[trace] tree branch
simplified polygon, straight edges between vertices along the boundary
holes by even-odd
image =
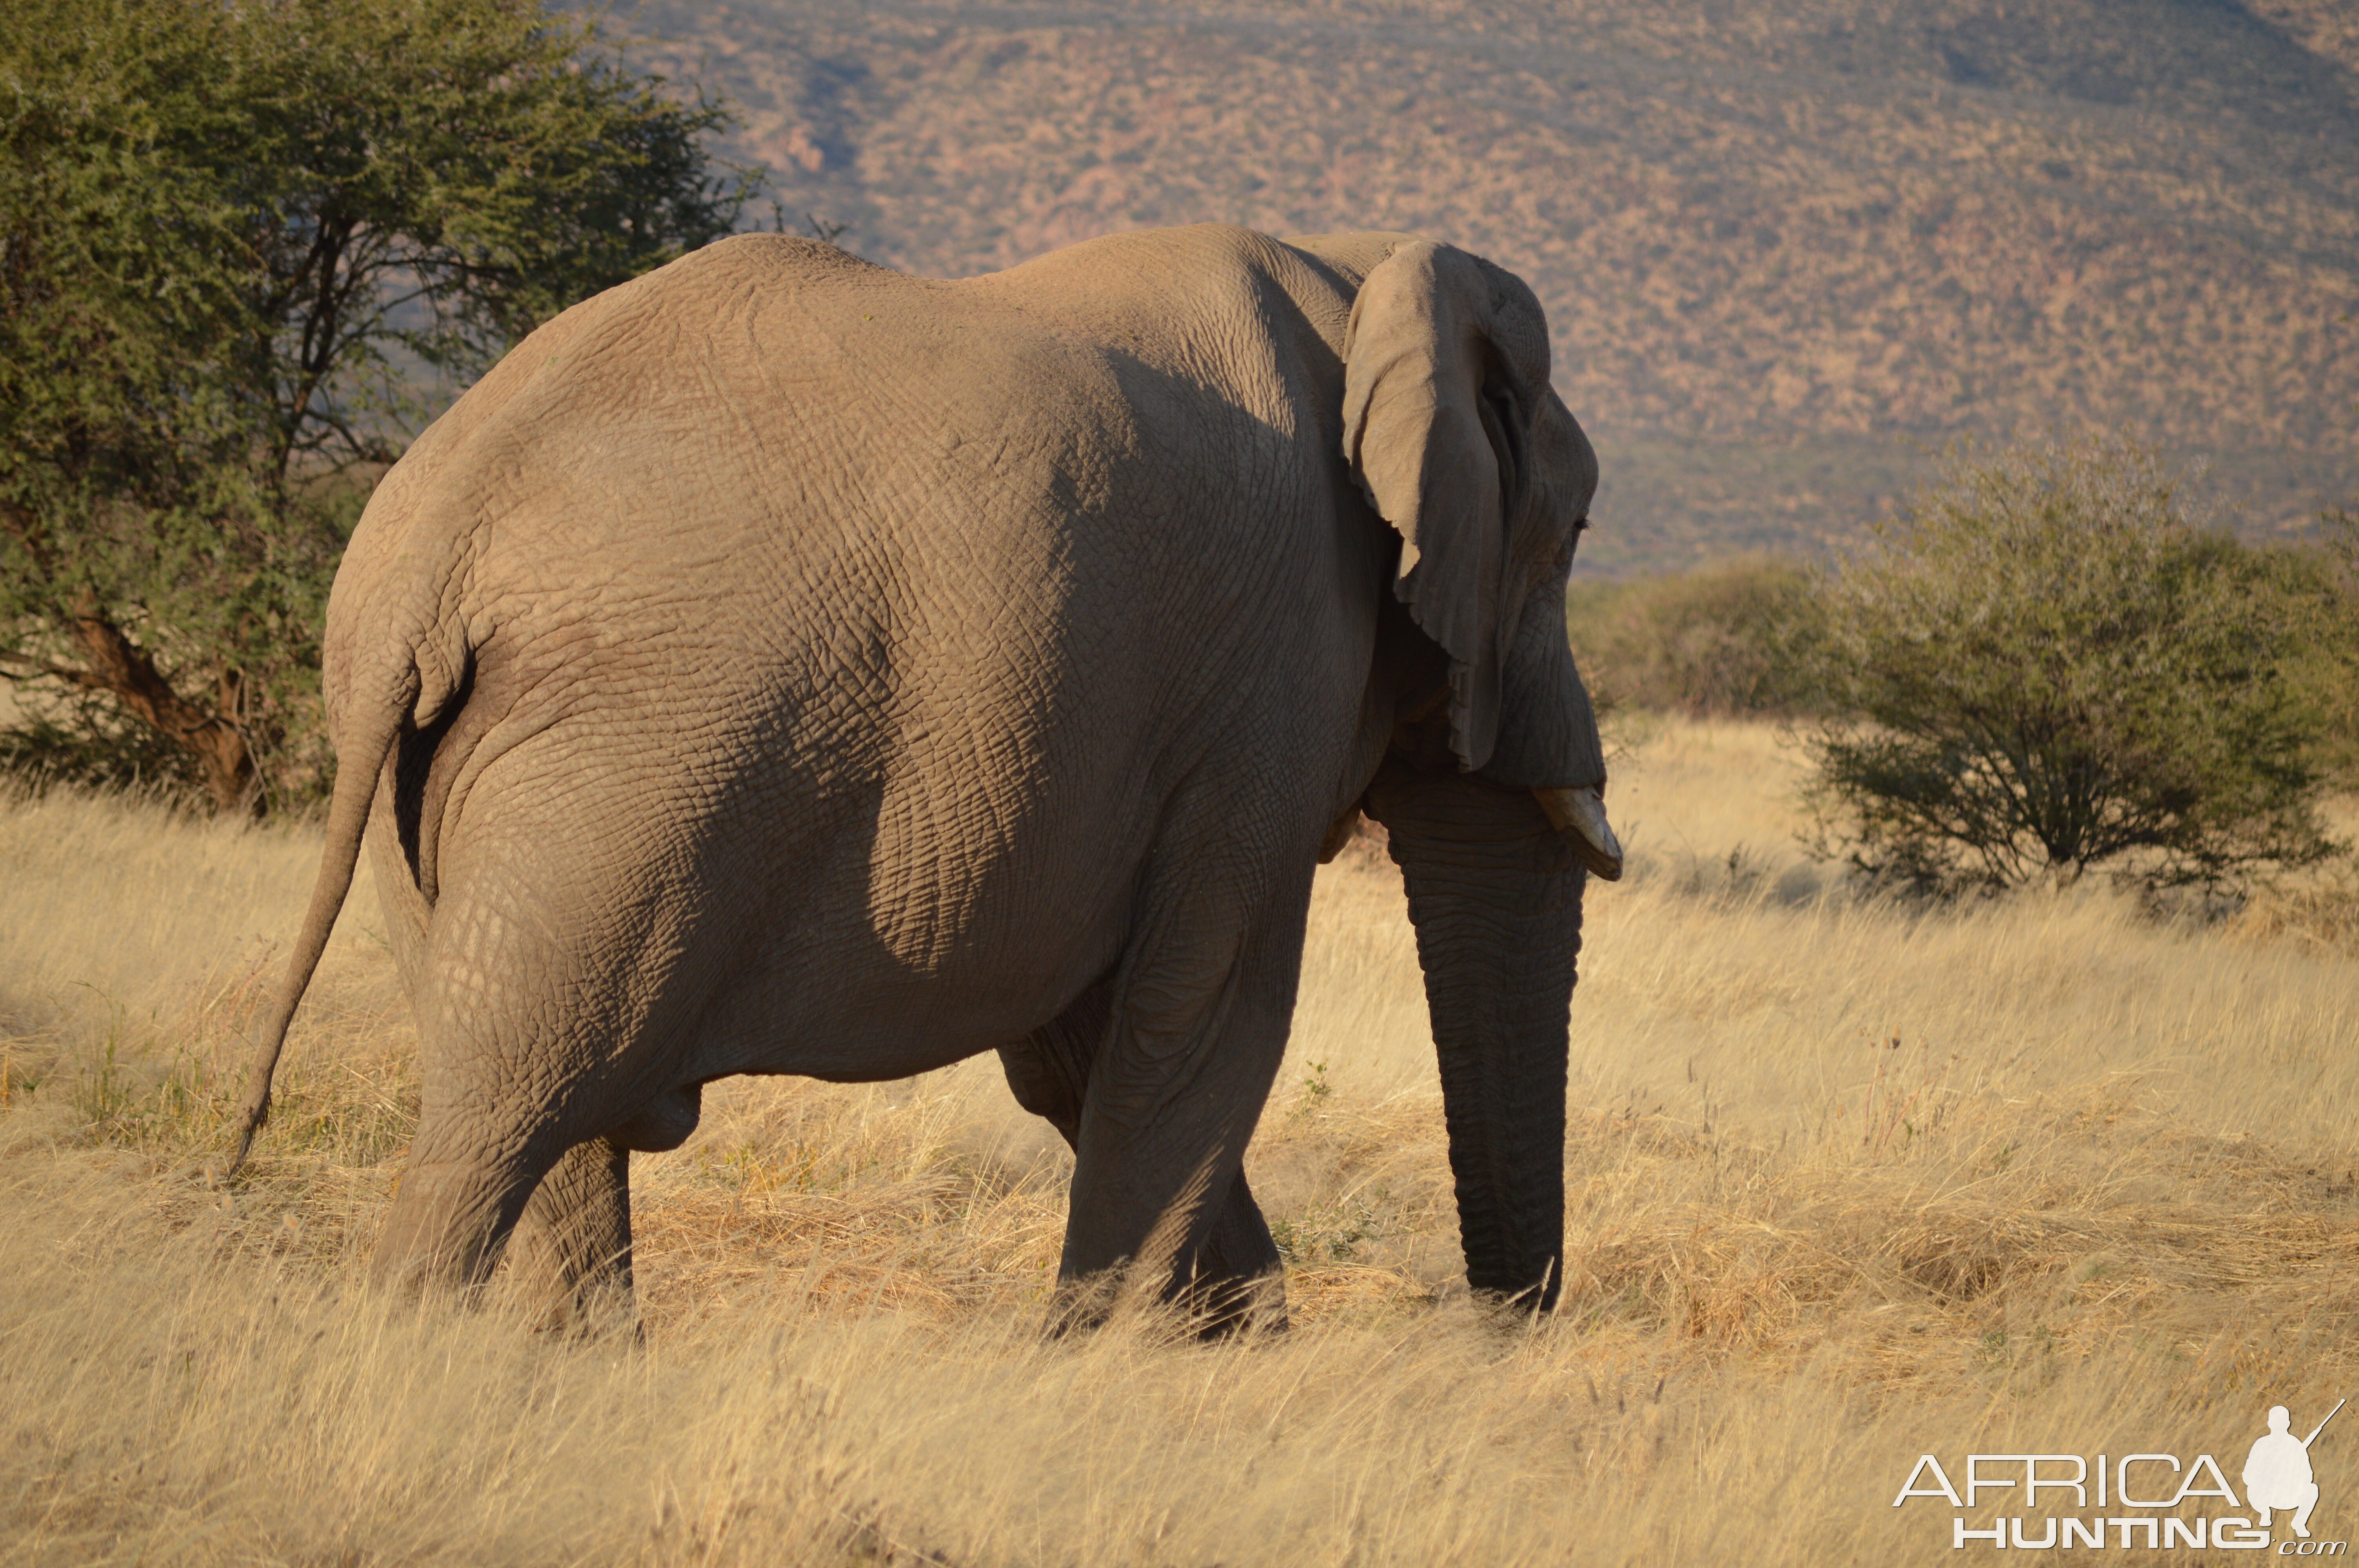
[[[49,677],[60,679],[85,690],[103,690],[108,688],[88,671],[59,665],[29,655],[0,650],[0,665],[15,665],[16,669],[0,667],[0,678],[25,680]]]
[[[76,677],[84,687],[110,692],[148,725],[187,745],[201,732],[222,726],[222,719],[179,696],[153,662],[103,611],[94,593],[85,589],[78,596],[68,622],[68,632],[85,656],[88,667]]]
[[[243,806],[258,813],[262,806],[252,752],[234,714],[243,697],[243,681],[235,670],[224,670],[221,687],[229,714],[212,712],[179,696],[144,649],[139,648],[104,612],[94,592],[85,588],[77,598],[67,628],[89,665],[83,672],[56,672],[85,688],[105,692],[151,727],[196,755],[216,803],[226,810]]]

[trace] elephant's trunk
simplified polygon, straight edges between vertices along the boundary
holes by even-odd
[[[1561,1289],[1564,1204],[1562,1174],[1570,1001],[1579,946],[1583,865],[1531,793],[1466,777],[1424,775],[1397,761],[1387,763],[1366,796],[1369,812],[1386,825],[1392,856],[1403,871],[1436,1040],[1469,1283],[1477,1291],[1549,1311]]]

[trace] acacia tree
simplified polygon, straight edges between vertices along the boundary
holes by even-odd
[[[167,745],[221,806],[264,811],[274,795],[317,786],[327,762],[314,722],[320,611],[358,499],[421,420],[429,394],[475,374],[508,343],[573,301],[732,231],[754,176],[710,159],[704,143],[726,113],[634,71],[591,22],[541,9],[540,0],[21,0],[0,38],[0,671],[51,731]]]
[[[2122,439],[2093,438],[1953,458],[1942,481],[1876,532],[1868,547],[1832,574],[1823,686],[1842,712],[1812,736],[1821,831],[1864,870],[1942,889],[2076,878],[2092,866],[2115,860],[2148,884],[2221,881],[2263,868],[2307,864],[2333,851],[2314,814],[2325,770],[2347,608],[2324,555],[2312,550],[2254,548],[2193,520],[2180,484],[2156,453]]]

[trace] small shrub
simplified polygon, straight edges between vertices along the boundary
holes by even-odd
[[[1602,705],[1706,715],[1805,713],[1816,706],[1813,649],[1821,637],[1822,618],[1813,574],[1798,564],[1759,556],[1673,575],[1576,585],[1568,598],[1568,628],[1584,676]]]
[[[2315,862],[2332,852],[2313,809],[2326,773],[2332,697],[2343,672],[2332,633],[2341,597],[2324,552],[2254,548],[2194,522],[2179,481],[2151,449],[2106,438],[2020,447],[1992,457],[1954,452],[1940,481],[1887,523],[1829,581],[1824,684],[1842,713],[1812,736],[1821,844],[1867,871],[1942,890],[2071,878],[2107,861],[2149,886],[2232,883],[2256,871]]]

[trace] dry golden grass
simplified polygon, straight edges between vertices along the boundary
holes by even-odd
[[[1555,1321],[1519,1330],[1484,1321],[1463,1298],[1430,1044],[1397,883],[1358,851],[1321,874],[1295,1043],[1252,1155],[1253,1178],[1289,1250],[1293,1334],[1204,1348],[1146,1325],[1054,1345],[1038,1337],[1070,1165],[1052,1134],[1017,1113],[989,1061],[870,1088],[748,1081],[718,1087],[689,1147],[636,1162],[645,1340],[537,1336],[506,1309],[401,1308],[354,1284],[413,1117],[412,1037],[366,888],[353,899],[291,1045],[280,1108],[234,1195],[210,1185],[253,993],[300,907],[316,841],[63,795],[0,811],[0,1563],[1898,1563],[1951,1555],[1945,1506],[1888,1507],[1919,1454],[2212,1452],[2232,1478],[2269,1401],[2291,1404],[2303,1429],[2359,1381],[2359,957],[2256,926],[2161,927],[2098,890],[1933,913],[1857,900],[1792,848],[1794,760],[1762,726],[1660,722],[1634,735],[1613,793],[1634,850],[1631,879],[1593,892],[1575,1030],[1567,1292]],[[2352,1533],[2359,1436],[2331,1427],[2317,1449],[2321,1539]]]

